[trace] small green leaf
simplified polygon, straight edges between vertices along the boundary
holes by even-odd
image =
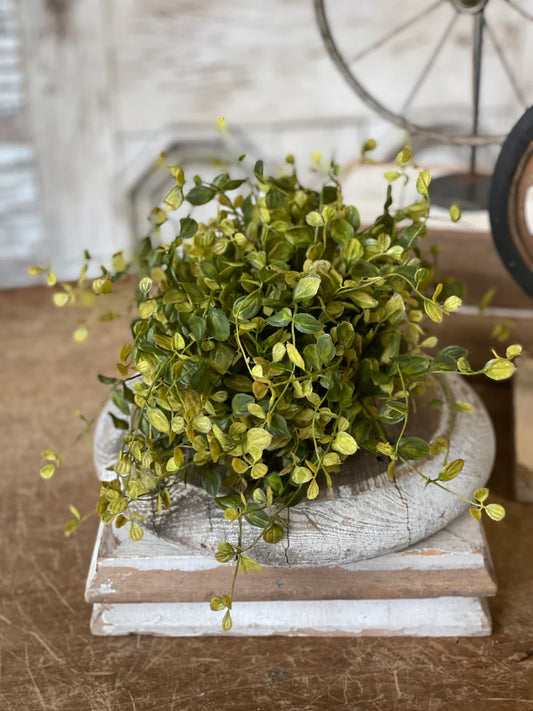
[[[261,307],[261,297],[259,293],[255,292],[239,297],[234,303],[232,311],[236,318],[240,320],[248,320],[252,318],[257,314]]]
[[[496,521],[499,521],[503,519],[506,513],[504,507],[498,504],[493,503],[485,506],[485,511],[490,518]]]
[[[324,219],[320,213],[315,211],[307,213],[306,220],[307,224],[313,227],[319,227],[324,225]]]
[[[255,402],[254,397],[245,393],[237,393],[232,400],[232,410],[235,417],[246,417],[248,414],[248,405]]]
[[[213,611],[220,611],[225,610],[227,606],[225,602],[222,597],[216,596],[210,600],[210,609]]]
[[[204,318],[197,316],[192,316],[189,321],[189,326],[197,342],[200,342],[204,336],[207,326],[206,321]]]
[[[50,478],[54,475],[56,468],[56,464],[52,463],[43,466],[40,470],[40,476],[45,479],[49,479]]]
[[[182,240],[190,239],[195,235],[198,229],[198,223],[194,219],[189,217],[185,217],[180,220],[180,233],[179,235]]]
[[[440,305],[429,299],[424,299],[424,309],[426,313],[431,320],[436,323],[442,322],[443,318],[443,311]]]
[[[429,448],[429,452],[431,456],[436,456],[442,453],[448,449],[449,445],[448,440],[444,437],[437,437],[435,441],[431,443]]]
[[[459,297],[452,295],[445,299],[443,307],[446,311],[453,311],[457,309],[462,305],[462,301]]]
[[[457,204],[453,203],[450,207],[449,212],[451,220],[455,223],[456,222],[461,218],[461,210]]]
[[[163,201],[165,205],[169,210],[173,211],[178,209],[182,205],[183,201],[183,193],[181,188],[179,185],[175,185],[166,196]]]
[[[143,319],[149,319],[154,312],[156,304],[155,300],[152,299],[147,301],[140,303],[138,307],[140,317]]]
[[[151,289],[153,284],[152,280],[148,277],[145,277],[140,280],[139,285],[139,290],[145,294],[149,293]]]
[[[224,615],[222,622],[222,627],[223,631],[230,631],[232,627],[232,619],[229,608]]]
[[[472,372],[471,366],[470,365],[468,361],[465,357],[460,357],[457,361],[457,368],[459,372],[464,373],[468,373]]]
[[[272,441],[272,435],[264,429],[260,428],[252,428],[247,431],[246,437],[247,445],[252,445],[262,450],[266,449],[270,445]]]
[[[64,532],[66,537],[69,537],[77,528],[80,522],[76,519],[70,519],[65,523]]]
[[[136,522],[132,522],[130,525],[128,533],[129,533],[129,537],[133,542],[138,541],[143,538],[144,532],[141,526]]]
[[[319,487],[317,481],[316,483],[316,479],[313,479],[309,484],[307,490],[307,497],[310,501],[311,500],[315,499],[318,495],[319,491]]]
[[[479,489],[474,492],[474,498],[478,501],[482,503],[483,502],[488,498],[489,494],[490,493],[488,488],[484,487]]]
[[[319,358],[322,363],[325,364],[329,363],[335,356],[335,346],[331,337],[329,334],[324,334],[317,339],[316,346]]]
[[[282,361],[284,357],[286,352],[286,348],[284,344],[280,343],[276,343],[272,348],[272,359],[274,363]]]
[[[233,560],[235,556],[235,550],[231,544],[227,542],[220,542],[218,545],[218,550],[215,557],[218,562],[225,563],[229,562]]]
[[[335,241],[342,244],[346,242],[354,236],[354,228],[351,223],[347,220],[343,218],[340,218],[333,221],[331,228],[332,236]]]
[[[230,324],[228,319],[224,312],[219,309],[212,309],[207,316],[207,324],[210,332],[217,341],[227,341],[230,335]]]
[[[394,170],[389,170],[384,173],[384,175],[385,179],[389,182],[393,182],[399,178],[402,174],[398,171]]]
[[[258,462],[254,465],[251,470],[251,477],[254,479],[258,479],[264,477],[268,472],[268,467],[263,463]]]
[[[239,568],[245,573],[250,571],[257,572],[262,572],[262,566],[249,556],[242,554],[239,559]]]
[[[455,401],[453,404],[453,408],[457,411],[462,412],[466,414],[470,414],[474,412],[475,410],[474,406],[469,403],[468,403],[461,401]]]
[[[88,329],[83,326],[76,329],[73,334],[73,337],[76,342],[82,342],[86,340],[88,336]]]
[[[71,298],[69,294],[65,292],[61,292],[53,294],[53,301],[56,306],[61,308],[67,304]]]
[[[293,300],[297,302],[310,299],[314,297],[318,291],[321,282],[320,277],[303,277],[297,284],[293,292]]]
[[[287,325],[291,322],[292,318],[292,312],[288,307],[284,307],[278,312],[274,314],[267,319],[267,323],[272,326],[279,328],[283,327]]]
[[[295,346],[291,343],[287,343],[286,347],[288,356],[292,363],[301,369],[305,371],[305,364],[304,360]]]
[[[482,513],[480,508],[474,508],[472,507],[468,509],[470,513],[476,520],[480,521],[482,516]]]
[[[151,425],[157,430],[163,433],[167,433],[170,432],[170,426],[169,422],[167,418],[161,410],[154,408],[149,408],[146,412],[146,416]]]
[[[426,170],[421,171],[417,178],[416,187],[417,192],[422,195],[428,197],[428,192],[429,186],[431,182],[431,176],[428,170],[424,169]]]
[[[117,417],[112,413],[108,413],[111,418],[113,422],[113,426],[117,429],[122,430],[127,430],[129,429],[129,425],[127,421]]]
[[[499,381],[506,379],[512,376],[516,369],[513,363],[506,359],[500,358],[496,358],[488,361],[485,365],[483,371],[488,378]]]
[[[506,352],[506,358],[511,360],[512,359],[521,355],[522,351],[522,346],[517,344],[515,345],[511,345],[507,347]]]
[[[151,215],[154,223],[158,226],[165,223],[168,219],[166,213],[161,209],[155,206],[151,212]]]
[[[429,454],[429,446],[426,441],[418,437],[403,437],[399,442],[398,447],[400,454],[408,459],[421,459],[427,457]]]
[[[322,461],[322,465],[325,467],[338,466],[341,462],[339,455],[335,452],[329,452],[323,457]]]
[[[396,155],[396,162],[401,168],[405,167],[412,157],[412,153],[410,149],[406,146]]]
[[[352,455],[357,451],[358,447],[357,443],[353,437],[346,432],[338,432],[334,439],[332,444],[332,448],[336,451],[344,455]]]
[[[313,473],[306,467],[302,466],[298,466],[294,468],[294,469],[291,475],[291,479],[297,484],[301,484],[305,483],[309,481],[313,478]]]
[[[168,166],[168,169],[172,176],[177,182],[178,186],[182,187],[185,181],[185,177],[184,172],[179,166]]]
[[[216,194],[216,190],[213,188],[201,185],[197,185],[188,192],[186,196],[186,200],[192,205],[197,206],[205,204],[209,202],[213,199]]]
[[[194,430],[203,434],[210,432],[212,428],[212,424],[210,418],[205,415],[198,415],[192,419],[191,423]]]
[[[377,306],[379,302],[372,296],[370,294],[363,291],[358,291],[350,295],[350,299],[358,306],[364,309],[373,308]]]
[[[295,316],[294,321],[295,327],[299,332],[307,334],[314,334],[324,329],[324,325],[319,322],[314,316],[308,313],[299,313]]]
[[[463,468],[464,464],[464,459],[457,459],[444,466],[438,477],[440,481],[449,481],[453,479],[459,475]]]
[[[231,506],[227,508],[226,508],[224,512],[224,516],[227,520],[232,521],[236,521],[239,517],[239,510],[235,507]]]
[[[262,535],[263,539],[268,543],[273,544],[277,543],[283,539],[285,534],[283,528],[278,524],[274,523],[265,530]]]

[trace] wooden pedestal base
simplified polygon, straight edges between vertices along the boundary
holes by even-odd
[[[219,564],[212,558],[189,553],[184,547],[164,542],[148,531],[141,542],[132,543],[123,530],[101,525],[87,582],[86,599],[93,604],[92,633],[99,635],[152,634],[174,636],[210,635],[403,635],[426,636],[477,636],[490,634],[491,622],[485,599],[496,591],[488,550],[481,526],[466,513],[435,535],[403,551],[348,565],[328,568],[299,568],[265,567],[261,573],[252,572],[239,577],[232,615],[234,623],[231,633],[221,632],[221,614],[210,611],[208,602],[212,596],[226,594],[231,586],[232,566]]]

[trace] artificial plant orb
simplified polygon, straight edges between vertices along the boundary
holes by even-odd
[[[225,172],[208,182],[195,176],[195,185],[183,196],[184,174],[178,166],[168,166],[176,184],[162,203],[172,212],[183,204],[212,206],[211,220],[198,223],[190,217],[182,218],[171,243],[156,245],[147,237],[140,247],[140,276],[136,281],[137,314],[131,325],[131,339],[121,350],[117,376],[99,376],[110,387],[121,416],[112,415],[114,426],[124,433],[111,480],[103,482],[96,509],[104,523],[128,527],[132,540],[143,537],[142,516],[135,503],[150,498],[160,513],[171,505],[173,490],[192,480],[201,484],[235,527],[232,540],[219,542],[217,561],[235,564],[235,572],[261,569],[253,557],[253,543],[243,545],[243,527],[255,526],[257,537],[275,546],[284,536],[288,520],[281,513],[304,499],[312,500],[329,486],[345,460],[361,448],[388,459],[388,474],[393,480],[397,462],[406,462],[417,472],[417,461],[448,451],[446,436],[431,442],[406,432],[413,401],[422,394],[431,380],[440,373],[484,374],[496,380],[511,376],[520,346],[511,346],[504,357],[496,355],[479,371],[471,370],[465,349],[452,345],[430,356],[438,341],[424,330],[427,319],[438,324],[462,302],[434,281],[433,266],[422,258],[418,244],[425,235],[429,206],[429,172],[421,171],[417,183],[419,200],[405,208],[393,209],[389,184],[383,211],[371,225],[361,226],[357,208],[344,204],[336,166],[332,165],[325,185],[317,191],[300,185],[295,169],[280,177],[266,176],[259,161],[250,180],[234,180]],[[432,479],[419,472],[425,483],[443,488],[463,470],[463,459],[446,459],[438,476]],[[504,516],[502,506],[487,503],[487,489],[478,490],[468,505],[477,519],[483,511],[496,520]],[[104,295],[128,269],[121,261],[117,274],[104,270],[91,289]],[[230,629],[233,589],[211,601],[212,609],[225,610],[223,629]],[[387,182],[407,179],[404,170],[412,155],[406,147],[397,157],[398,170],[386,173]],[[42,475],[50,477],[62,457],[47,450]],[[167,210],[155,208],[152,215],[155,232],[168,219]],[[57,303],[75,300],[75,293],[68,285]],[[67,524],[69,532],[77,525],[77,518]]]

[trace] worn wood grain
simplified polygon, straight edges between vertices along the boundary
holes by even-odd
[[[282,567],[264,567],[260,575],[240,576],[236,597],[241,601],[359,599],[401,599],[451,596],[486,597],[497,591],[488,551],[481,527],[469,514],[463,514],[446,528],[422,542],[399,552],[344,566],[296,568]],[[131,543],[125,530],[101,524],[86,587],[86,600],[92,603],[207,602],[222,591],[231,589],[232,565],[220,565],[214,559],[192,553],[184,546],[166,542],[148,530],[141,542]]]

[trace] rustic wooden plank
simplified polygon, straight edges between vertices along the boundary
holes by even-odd
[[[495,594],[496,587],[489,554],[481,526],[468,514],[464,514],[439,533],[403,551],[349,565],[324,568],[313,566],[308,568],[264,567],[262,573],[240,577],[236,598],[246,601],[279,600],[382,599],[426,598],[447,596],[484,597]],[[183,546],[163,541],[148,531],[140,542],[130,542],[126,531],[101,524],[97,538],[93,559],[86,586],[86,600],[91,603],[176,602],[206,602],[230,588],[233,566],[219,564],[211,557],[194,555]]]
[[[533,374],[533,358],[526,356],[520,359],[519,367],[513,385],[514,428],[515,444],[514,490],[516,499],[521,502],[528,503],[533,502]]]
[[[447,597],[421,600],[354,600],[267,602],[236,602],[231,613],[234,621],[231,633],[221,631],[220,618],[202,603],[99,604],[94,606],[91,627],[93,634],[102,636],[136,634],[144,634],[185,637],[222,635],[230,637],[279,635],[300,637],[333,636],[394,636],[439,637],[488,636],[491,632],[490,616],[485,602],[477,598]]]
[[[28,117],[38,165],[42,206],[46,235],[43,251],[54,256],[55,268],[63,278],[76,278],[84,248],[89,249],[97,262],[128,244],[127,215],[120,186],[114,179],[116,164],[114,93],[111,64],[107,46],[108,30],[105,3],[82,0],[75,2],[48,2],[44,0],[20,0],[20,13],[26,74]]]

